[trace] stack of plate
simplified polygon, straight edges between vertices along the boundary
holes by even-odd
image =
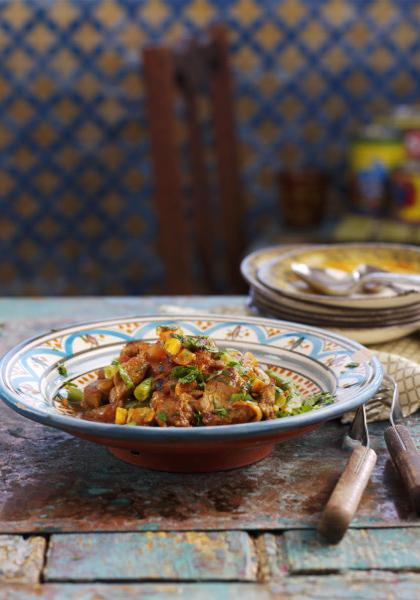
[[[324,246],[309,246],[291,249],[284,246],[277,246],[259,250],[247,256],[241,264],[242,274],[250,285],[250,302],[253,309],[260,314],[335,330],[362,343],[378,343],[402,337],[420,329],[420,292],[401,286],[383,287],[373,292],[362,292],[349,296],[330,296],[315,293],[291,271],[291,262],[304,263],[311,267],[332,268],[350,272],[362,264],[373,265],[392,272],[420,274],[420,248],[394,244],[339,244]]]

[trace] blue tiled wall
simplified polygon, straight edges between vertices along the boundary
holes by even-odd
[[[268,222],[278,218],[273,174],[281,165],[299,161],[324,166],[333,172],[335,198],[342,199],[346,141],[353,129],[394,105],[418,100],[420,88],[420,3],[409,0],[147,0],[30,0],[26,1],[0,0],[0,289],[3,294],[38,293],[144,293],[161,290],[162,271],[155,250],[156,225],[152,210],[150,171],[139,49],[149,41],[176,40],[184,31],[199,31],[213,21],[225,21],[231,32],[232,61],[235,72],[237,122],[248,207],[248,231],[250,239],[262,233]]]

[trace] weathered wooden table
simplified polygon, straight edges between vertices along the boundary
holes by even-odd
[[[348,455],[340,447],[345,428],[335,421],[299,440],[278,446],[274,454],[256,465],[230,472],[202,475],[181,475],[146,471],[116,460],[106,449],[23,419],[0,403],[0,598],[114,599],[135,597],[246,598],[394,598],[412,600],[420,595],[420,522],[412,512],[383,444],[383,424],[371,425],[372,444],[379,454],[377,467],[351,529],[339,546],[324,545],[314,531],[323,507]],[[243,309],[245,297],[217,298],[206,298],[0,299],[1,353],[22,339],[55,326],[86,319],[156,313],[162,305],[189,306],[207,311],[223,304]],[[412,417],[408,422],[414,436],[420,439],[420,418]]]

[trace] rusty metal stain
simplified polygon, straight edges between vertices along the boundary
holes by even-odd
[[[45,581],[132,580],[194,580],[198,579],[211,580],[219,580],[256,581],[257,571],[257,558],[253,542],[247,533],[239,531],[228,532],[172,532],[57,534],[51,536],[44,575]]]
[[[39,581],[44,561],[45,539],[40,537],[32,537],[25,539],[20,536],[0,535],[0,583],[2,586],[7,583],[35,583]]]
[[[340,447],[345,428],[333,422],[299,440],[293,440],[278,446],[272,456],[257,464],[243,469],[211,474],[178,475],[144,470],[119,461],[110,455],[104,447],[79,440],[59,431],[47,428],[27,420],[0,405],[0,441],[2,485],[0,491],[0,532],[108,531],[147,530],[265,529],[295,527],[314,527],[329,495],[349,456]],[[411,511],[407,496],[389,460],[383,441],[383,424],[371,425],[372,442],[379,455],[374,475],[361,503],[354,526],[419,526],[420,522]],[[409,424],[413,432],[420,431],[420,420],[410,419]]]

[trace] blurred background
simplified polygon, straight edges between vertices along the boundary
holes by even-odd
[[[166,265],[158,244],[162,231],[155,199],[156,180],[142,51],[152,45],[173,46],[188,35],[203,41],[211,24],[223,23],[227,36],[240,182],[242,254],[264,244],[364,240],[420,242],[420,113],[416,105],[420,95],[420,3],[402,0],[40,0],[0,0],[0,288],[3,295],[146,294],[168,292]],[[175,103],[182,167],[189,130],[182,126],[183,110]],[[238,291],[229,276],[222,277],[205,288],[214,293]],[[204,107],[203,143],[206,147],[209,111]],[[203,270],[197,269],[195,288],[184,291],[199,291]],[[175,257],[179,238],[174,230],[172,244]],[[223,252],[214,252],[214,262],[223,261]]]

